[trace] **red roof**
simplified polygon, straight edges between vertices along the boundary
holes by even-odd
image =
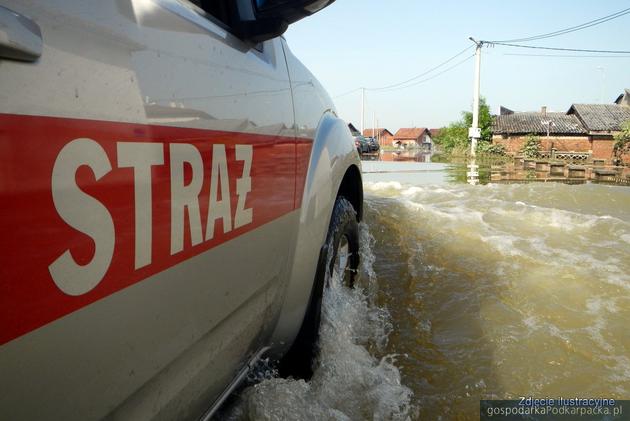
[[[381,137],[386,136],[386,134],[389,134],[389,136],[393,136],[393,134],[388,130],[384,128],[378,128],[374,129],[364,129],[363,134],[363,136],[368,137],[375,137],[373,133],[375,131],[377,135]]]
[[[427,130],[427,128],[400,128],[396,133],[394,137],[396,139],[411,139],[416,140],[420,138]]]

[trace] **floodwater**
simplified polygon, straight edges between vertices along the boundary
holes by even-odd
[[[322,355],[311,381],[275,378],[271,369],[263,381],[244,390],[230,416],[234,419],[332,419],[339,420],[386,419],[479,419],[479,400],[527,397],[579,397],[630,398],[630,187],[596,184],[570,185],[551,183],[470,185],[454,182],[453,168],[446,164],[364,162],[365,222],[361,225],[362,247],[361,282],[355,291],[336,286],[326,291],[322,332]]]

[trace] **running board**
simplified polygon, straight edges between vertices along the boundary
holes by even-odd
[[[245,379],[248,373],[268,350],[271,348],[269,347],[264,347],[259,350],[239,372],[237,376],[224,391],[205,414],[200,419],[200,421],[209,421],[212,417],[225,401]]]

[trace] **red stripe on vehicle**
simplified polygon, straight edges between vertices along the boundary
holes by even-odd
[[[259,227],[300,207],[311,148],[311,141],[287,137],[75,119],[0,114],[0,196],[2,200],[0,230],[0,344],[5,343],[214,247]],[[112,217],[115,238],[111,259],[104,274],[92,289],[71,295],[61,289],[53,278],[51,267],[64,253],[79,265],[88,265],[95,258],[98,241],[69,224],[55,205],[52,180],[55,164],[64,148],[74,141],[102,148],[101,163],[110,163],[111,169],[99,177],[91,166],[83,165],[77,168],[73,181],[80,190],[102,204]],[[223,219],[215,220],[213,237],[193,245],[189,208],[184,211],[183,248],[172,254],[171,193],[171,145],[188,144],[198,150],[203,162],[203,179],[198,200],[202,233],[207,233],[206,221],[208,212],[214,145],[221,145],[217,151],[225,150],[232,224],[231,230],[224,232]],[[150,263],[136,269],[136,239],[134,168],[120,164],[119,145],[132,142],[154,144],[163,157],[163,163],[150,166],[151,208],[152,213]],[[237,185],[245,170],[246,160],[242,152],[239,161],[236,150],[247,150],[251,144],[251,187],[245,196],[237,192],[247,190],[247,182]],[[234,222],[240,196],[245,198],[240,208],[252,209],[252,220],[238,227]],[[193,170],[189,164],[182,164],[183,184],[191,183]],[[98,224],[98,214],[86,216],[88,222],[92,216]],[[56,191],[65,194],[63,182]],[[83,212],[80,206],[66,212]]]

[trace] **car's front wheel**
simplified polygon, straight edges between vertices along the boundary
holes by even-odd
[[[284,376],[291,376],[308,379],[312,376],[313,366],[319,351],[318,345],[322,303],[324,288],[338,285],[331,285],[338,283],[347,287],[353,287],[359,263],[359,236],[357,214],[351,203],[345,197],[338,197],[335,202],[327,234],[326,241],[321,249],[314,283],[308,307],[300,330],[293,345],[280,363],[280,374]]]

